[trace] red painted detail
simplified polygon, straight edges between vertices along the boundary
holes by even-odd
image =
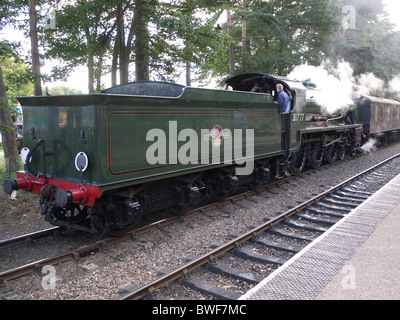
[[[72,189],[68,189],[68,191],[70,191],[72,195],[72,202],[83,204],[86,202],[88,194],[84,185],[77,185]]]
[[[315,125],[317,126],[321,126],[325,123],[323,122],[316,122]]]
[[[25,177],[16,180],[18,187],[18,189],[26,189],[28,191],[32,189],[32,178],[28,176],[23,176]]]
[[[45,185],[55,185],[56,189],[62,189],[65,191],[69,190],[73,194],[72,202],[88,206],[93,206],[96,199],[100,197],[99,191],[99,187],[90,185],[85,185],[74,182],[50,178],[37,178],[31,174],[27,174],[23,172],[17,172],[17,179],[18,189],[37,194],[40,194],[41,188]]]

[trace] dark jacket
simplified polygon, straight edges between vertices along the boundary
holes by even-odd
[[[288,111],[288,104],[290,103],[290,99],[288,95],[282,90],[280,92],[279,90],[277,101],[279,105],[278,112],[283,113],[289,112],[290,108],[290,106]]]

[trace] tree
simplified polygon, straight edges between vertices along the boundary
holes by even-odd
[[[33,75],[28,64],[27,64],[22,60],[20,58],[11,47],[8,43],[4,43],[3,46],[0,45],[3,49],[0,48],[0,63],[2,67],[3,78],[7,96],[8,103],[11,108],[15,107],[18,103],[16,96],[28,96],[32,95],[33,91]]]
[[[34,95],[39,96],[43,95],[42,94],[41,82],[40,63],[39,56],[37,26],[36,0],[29,0],[29,10],[30,32],[31,51],[32,63],[32,70],[34,77]]]
[[[286,75],[297,65],[306,63],[316,65],[329,58],[337,61],[343,58],[351,62],[356,74],[370,72],[388,78],[400,72],[400,59],[397,53],[400,48],[399,33],[395,32],[383,15],[382,0],[276,0],[272,1],[246,0],[235,1],[227,0],[173,0],[169,1],[145,0],[74,0],[70,1],[46,0],[52,7],[57,8],[56,27],[45,30],[39,29],[39,37],[46,58],[60,60],[60,65],[53,70],[52,78],[56,79],[65,78],[74,67],[84,64],[88,70],[89,93],[101,90],[102,77],[111,73],[112,84],[117,85],[119,72],[119,83],[135,80],[155,79],[174,82],[182,72],[186,72],[186,83],[190,86],[193,80],[206,81],[225,78],[241,72],[259,72]],[[344,30],[342,24],[342,9],[346,3],[355,6],[357,14],[357,29]],[[217,19],[225,12],[229,13],[226,25]],[[194,74],[198,76],[192,80]]]
[[[229,77],[233,77],[234,75],[234,46],[232,42],[229,45],[228,61],[229,71]],[[230,38],[232,38],[232,26],[231,9],[229,8],[226,9],[227,15],[227,33]]]
[[[354,76],[368,73],[372,73],[379,78],[387,81],[396,75],[400,73],[400,58],[398,53],[400,49],[400,32],[394,31],[394,27],[389,21],[384,9],[382,0],[336,0],[337,12],[345,5],[351,6],[357,15],[353,18],[355,21],[355,28],[343,28],[343,24],[339,23],[336,32],[333,34],[331,42],[331,56],[335,61],[343,59],[349,62],[354,70]]]
[[[147,27],[149,18],[155,7],[156,1],[137,1],[76,0],[75,3],[62,4],[58,6],[57,23],[57,29],[45,31],[46,51],[46,57],[61,59],[67,64],[54,70],[53,75],[64,76],[74,67],[84,64],[88,69],[89,92],[101,91],[101,78],[106,72],[111,72],[112,84],[117,85],[117,68],[120,73],[119,80],[121,84],[129,81],[129,65],[131,61],[135,61],[136,69],[136,80],[148,79],[149,47],[149,39]],[[133,47],[135,54],[131,54]]]
[[[152,9],[151,4],[147,1],[140,0],[136,0],[134,14],[133,22],[133,26],[135,30],[135,75],[136,81],[145,80],[149,80],[149,42],[148,23]]]
[[[191,69],[195,69],[198,76],[196,80],[209,82],[211,78],[219,77],[226,74],[228,66],[228,60],[227,49],[230,42],[230,38],[220,26],[216,26],[216,22],[225,9],[227,1],[199,1],[187,0],[164,3],[162,7],[158,7],[156,14],[152,17],[152,21],[157,27],[156,33],[151,37],[150,64],[153,73],[157,72],[165,80],[174,79],[179,71],[179,67],[185,66],[187,83],[189,86],[192,80],[189,76]]]
[[[115,16],[116,12],[114,3],[106,0],[76,0],[76,3],[64,3],[64,5],[58,7],[56,28],[46,30],[44,34],[46,58],[63,60],[66,64],[64,66],[56,68],[53,72],[53,78],[58,79],[64,77],[75,67],[81,65],[85,65],[88,70],[88,89],[89,93],[101,90],[101,78],[106,68],[105,65],[111,49],[110,43],[116,27],[116,21]]]
[[[5,168],[6,173],[9,174],[18,170],[19,165],[18,164],[19,155],[17,150],[16,135],[14,130],[7,98],[5,85],[4,84],[1,65],[0,66],[0,129],[4,148]]]
[[[116,79],[117,70],[119,69],[120,79],[120,83],[125,83],[129,81],[129,73],[130,55],[133,43],[135,28],[135,21],[133,17],[133,12],[129,9],[134,6],[134,1],[123,1],[118,0],[117,4],[116,15],[117,32],[114,41],[113,57],[111,70],[112,80],[112,84],[113,86],[117,84]]]
[[[82,91],[78,90],[68,87],[61,85],[59,86],[52,87],[49,91],[48,91],[50,95],[75,95],[82,94]]]
[[[19,156],[17,148],[16,136],[9,108],[7,96],[7,91],[4,82],[2,69],[3,61],[0,61],[0,132],[1,132],[4,149],[5,167],[6,165],[6,173],[9,174],[16,171],[19,167],[18,162]],[[14,22],[13,19],[16,16],[21,4],[18,0],[14,2],[8,2],[1,6],[0,11],[0,30],[8,23]],[[11,47],[9,44],[0,41],[0,50],[1,54],[0,56],[5,57],[11,52]]]
[[[196,1],[192,0],[166,2],[135,0],[122,1],[90,0],[76,0],[72,2],[59,2],[55,0],[49,0],[55,8],[58,2],[56,28],[45,30],[44,35],[44,50],[46,58],[62,60],[62,64],[53,70],[52,76],[55,80],[65,78],[72,69],[79,65],[87,65],[89,77],[89,92],[100,91],[101,77],[110,71],[113,86],[117,84],[117,70],[119,70],[119,83],[129,82],[129,69],[131,61],[135,63],[135,80],[148,80],[152,74],[160,80],[167,80],[175,71],[177,66],[183,63],[187,66],[188,76],[192,65],[197,66],[203,65],[212,66],[209,62],[215,60],[212,54],[219,50],[223,52],[226,41],[220,41],[221,33],[214,30],[212,22],[202,20],[193,15],[201,10],[212,12],[216,7],[221,8],[223,2]],[[220,51],[217,58],[221,57]],[[182,51],[182,42],[184,47]]]
[[[238,10],[233,16],[233,23],[237,25],[233,30],[233,38],[242,49],[239,53],[236,49],[237,60],[242,61],[242,65],[236,67],[238,71],[254,71],[285,75],[296,65],[306,63],[319,64],[323,58],[326,47],[324,39],[333,31],[336,21],[335,12],[332,11],[332,6],[329,1],[321,0],[311,0],[295,1],[281,0],[265,2],[247,0],[243,5],[243,9]]]

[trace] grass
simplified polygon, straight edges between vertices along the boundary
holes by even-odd
[[[2,181],[6,178],[14,178],[14,180],[16,176],[15,172],[8,174],[5,173],[5,160],[2,152],[2,154],[0,157],[0,187],[2,183]],[[21,160],[19,160],[18,165],[19,165],[19,169],[17,170],[21,170],[24,168],[23,164]],[[4,146],[0,145],[0,151],[3,152],[3,147]]]
[[[4,157],[0,155],[0,223],[4,223],[4,219],[9,218],[13,216],[22,219],[23,215],[31,211],[37,214],[38,195],[20,191],[17,192],[17,197],[18,201],[9,200],[11,199],[5,192],[2,185],[5,178],[16,179],[16,174],[14,173],[6,175],[5,172],[5,164]],[[3,151],[3,146],[0,145],[0,151]],[[20,162],[20,170],[24,167]]]

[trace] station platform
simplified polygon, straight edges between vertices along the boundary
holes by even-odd
[[[351,212],[343,219],[333,226],[324,234],[306,247],[238,300],[396,300],[400,299],[400,175],[393,179],[365,202]]]

